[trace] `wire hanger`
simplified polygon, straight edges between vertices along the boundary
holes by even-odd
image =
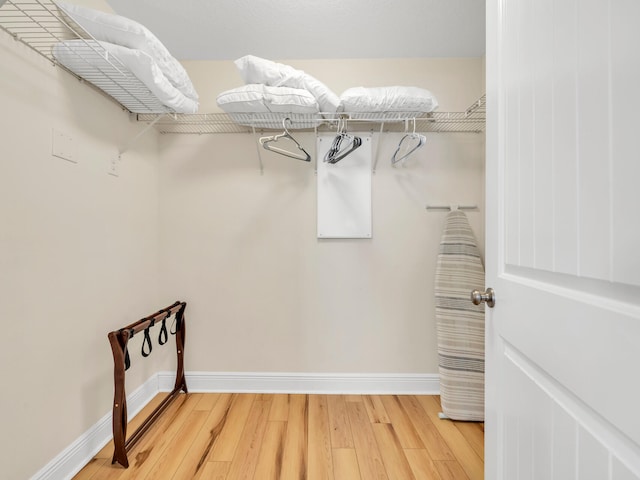
[[[341,117],[338,121],[338,133],[334,139],[331,146],[325,155],[324,161],[331,164],[335,164],[350,154],[362,145],[362,140],[360,137],[347,134],[346,129],[346,120]]]
[[[273,136],[261,137],[259,141],[263,148],[270,151],[289,157],[300,160],[310,162],[311,158],[309,154],[290,133],[287,128],[287,121],[291,126],[292,122],[289,118],[283,118],[283,125],[284,133]],[[292,141],[300,152],[288,150],[276,146],[271,144],[276,143],[283,139]]]
[[[392,157],[391,164],[394,165],[410,156],[415,151],[425,145],[426,141],[426,136],[422,134],[416,133],[416,120],[414,116],[413,121],[413,131],[404,135],[400,141],[397,148]]]

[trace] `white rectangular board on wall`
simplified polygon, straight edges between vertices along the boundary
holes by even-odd
[[[333,164],[325,162],[324,158],[336,135],[318,135],[317,142],[317,235],[320,239],[332,238],[372,238],[372,157],[371,136],[362,136],[362,145],[337,163]]]

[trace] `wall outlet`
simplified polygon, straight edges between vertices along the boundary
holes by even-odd
[[[52,155],[74,163],[78,163],[78,157],[76,151],[76,146],[71,136],[54,128],[52,131]]]

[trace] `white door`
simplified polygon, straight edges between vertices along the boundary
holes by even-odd
[[[486,308],[487,341],[486,390],[486,480],[640,480],[640,0],[487,0],[487,201],[486,286],[495,288],[495,308]]]

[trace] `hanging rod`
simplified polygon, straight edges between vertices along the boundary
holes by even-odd
[[[450,205],[427,205],[426,208],[428,210],[456,210],[454,209],[463,210],[477,210],[479,206],[475,205],[458,205],[452,204]]]

